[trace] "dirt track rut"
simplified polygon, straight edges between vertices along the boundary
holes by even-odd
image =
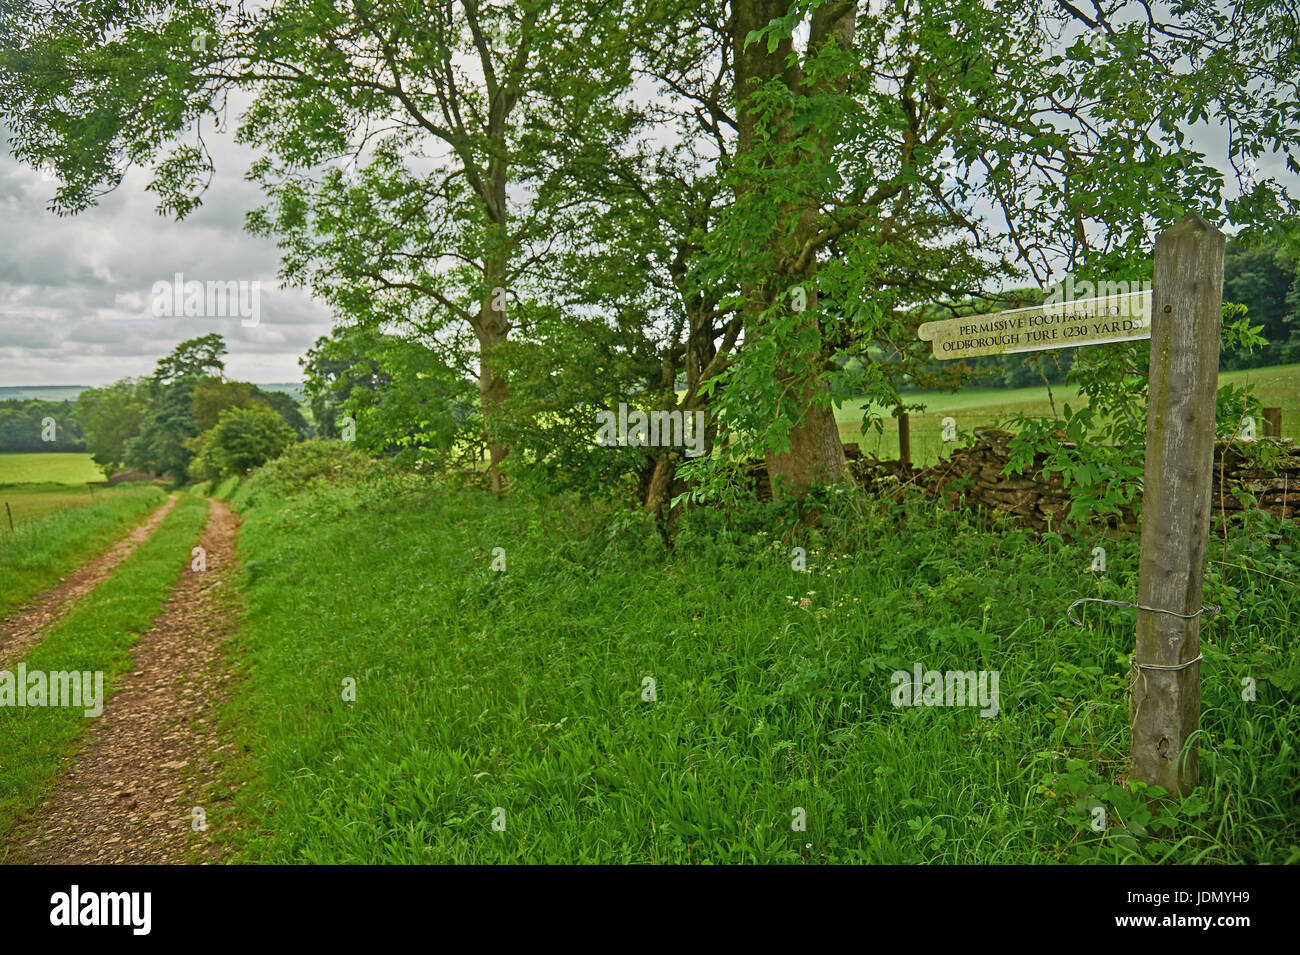
[[[218,861],[221,850],[207,838],[221,809],[203,805],[203,780],[212,779],[233,748],[217,736],[215,707],[229,687],[230,674],[222,671],[221,644],[232,634],[236,617],[232,578],[238,520],[223,502],[212,500],[201,545],[206,551],[206,572],[194,572],[187,566],[158,619],[133,650],[134,664],[83,739],[83,748],[44,803],[9,835],[10,862],[49,864],[176,863]],[[202,819],[208,829],[196,829],[195,820]]]

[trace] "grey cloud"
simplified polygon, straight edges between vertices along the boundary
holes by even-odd
[[[0,381],[9,384],[103,384],[124,376],[150,374],[158,359],[182,340],[216,331],[224,336],[229,346],[228,373],[261,381],[297,380],[301,374],[297,358],[332,326],[329,311],[301,290],[278,288],[279,253],[274,244],[243,231],[245,214],[263,199],[257,187],[241,178],[252,154],[226,136],[207,136],[217,162],[217,174],[199,210],[180,223],[158,216],[154,209],[155,195],[146,191],[148,171],[132,170],[118,189],[102,198],[100,204],[74,217],[57,217],[46,208],[57,185],[0,151]],[[260,327],[242,328],[239,318],[157,318],[152,315],[154,282],[171,282],[178,271],[186,281],[260,281]]]

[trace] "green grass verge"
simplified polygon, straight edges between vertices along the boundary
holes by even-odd
[[[0,453],[0,484],[21,483],[37,483],[82,484],[105,480],[105,474],[88,453],[58,452],[54,453]]]
[[[24,658],[28,671],[103,671],[106,698],[131,665],[131,648],[151,625],[182,571],[188,568],[192,546],[200,535],[207,513],[206,501],[185,494],[157,531],[120,566],[112,577],[92,592],[60,622]],[[16,818],[34,807],[62,770],[64,757],[76,751],[78,738],[91,724],[81,709],[53,707],[25,708],[0,707],[0,836],[7,832]]]
[[[0,515],[0,615],[8,613],[44,589],[54,585],[67,574],[123,536],[150,511],[164,503],[168,495],[159,487],[144,485],[120,485],[95,491],[94,501],[87,500],[75,507],[61,507],[15,523],[15,530],[10,531],[6,520]],[[0,488],[0,499],[8,498],[24,489]]]
[[[773,508],[756,508],[723,527],[713,512],[691,514],[669,553],[651,527],[587,505],[493,500],[473,492],[328,489],[246,508],[241,536],[247,606],[242,635],[248,674],[232,712],[260,774],[240,796],[260,835],[240,847],[245,859],[280,863],[707,862],[1039,863],[1050,862],[1300,862],[1300,649],[1292,638],[1300,618],[1300,531],[1264,521],[1216,546],[1205,597],[1225,610],[1206,630],[1200,790],[1154,813],[1123,789],[1127,740],[1125,685],[1135,631],[1131,612],[1085,607],[1086,629],[1069,626],[1064,609],[1078,596],[1134,599],[1137,559],[1134,540],[1107,541],[1109,572],[1090,573],[1092,541],[1043,537],[912,503],[909,510],[841,497],[819,529],[793,529]],[[1000,712],[987,720],[970,708],[892,707],[890,674],[918,663],[927,669],[1000,672]],[[1091,831],[1094,805],[1107,808],[1107,832]],[[791,570],[794,546],[807,549],[807,573]],[[1257,679],[1257,699],[1242,700],[1244,677]],[[496,547],[504,548],[505,572],[491,569]]]
[[[231,476],[218,483],[211,493],[211,496],[224,501],[229,501],[240,485],[240,478],[237,476]]]

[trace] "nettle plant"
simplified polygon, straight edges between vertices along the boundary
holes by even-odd
[[[1079,350],[1066,381],[1077,385],[1087,404],[1076,409],[1066,402],[1060,418],[1018,416],[1009,424],[1018,434],[1007,443],[1012,455],[1006,467],[1006,474],[1047,476],[1059,472],[1072,499],[1066,520],[1081,523],[1096,519],[1124,518],[1138,513],[1143,483],[1147,412],[1149,342],[1097,347]],[[1220,440],[1238,436],[1244,417],[1259,417],[1262,405],[1252,393],[1253,386],[1224,385],[1217,390],[1216,431]],[[1221,349],[1254,348],[1266,343],[1248,320],[1243,305],[1224,304]],[[1269,442],[1241,442],[1242,450],[1257,464],[1268,466],[1278,455]]]

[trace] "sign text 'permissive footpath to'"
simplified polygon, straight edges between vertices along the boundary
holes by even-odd
[[[1144,339],[1150,338],[1151,292],[1143,292],[1049,304],[994,313],[923,323],[918,329],[919,339],[931,341],[933,357],[947,360],[985,355],[1021,352]]]

